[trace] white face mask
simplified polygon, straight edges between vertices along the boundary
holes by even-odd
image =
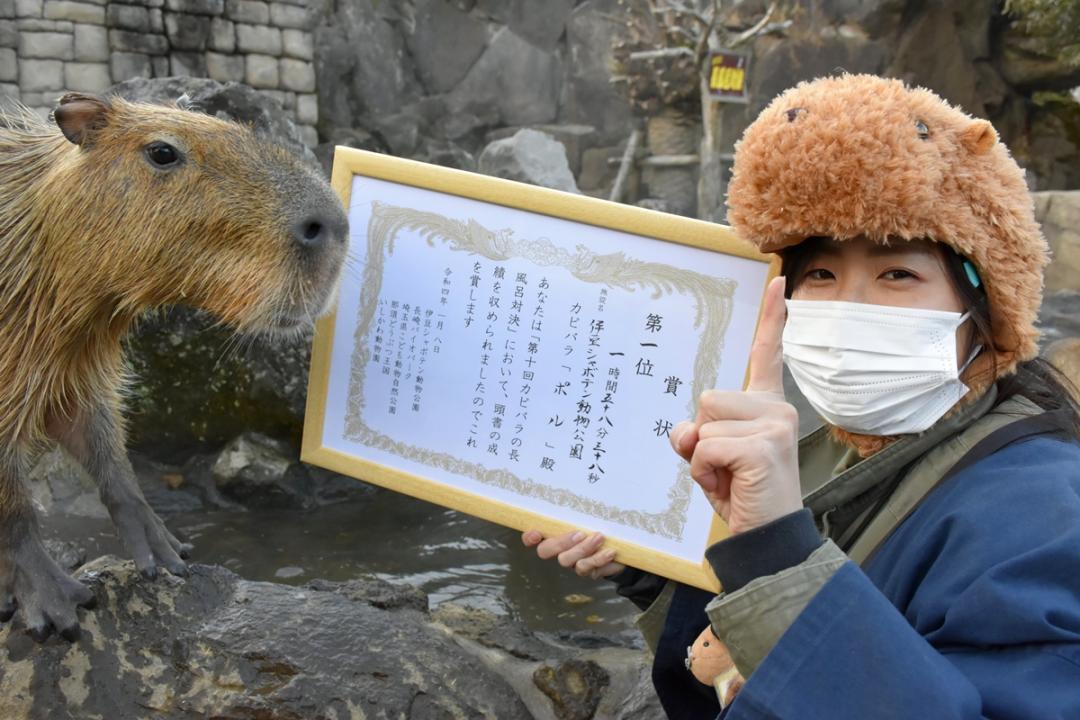
[[[943,416],[969,389],[958,378],[981,348],[976,348],[962,368],[957,367],[956,330],[971,314],[838,301],[787,301],[788,316],[783,335],[783,358],[804,397],[827,422],[848,431],[872,435],[893,435],[922,432]]]

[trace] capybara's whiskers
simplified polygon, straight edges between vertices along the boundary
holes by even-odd
[[[344,265],[348,228],[345,212],[330,186],[281,146],[258,138],[251,128],[173,106],[156,106],[70,93],[60,100],[53,125],[22,107],[0,112],[0,533],[0,568],[15,568],[23,579],[17,587],[0,571],[0,599],[14,593],[20,608],[50,607],[51,624],[29,628],[35,636],[46,637],[52,627],[67,632],[78,626],[74,606],[89,601],[89,590],[66,578],[42,547],[24,475],[46,441],[59,441],[92,473],[127,547],[151,548],[135,559],[139,570],[152,575],[159,565],[180,573],[184,565],[171,549],[178,544],[145,503],[125,452],[121,400],[127,380],[122,339],[141,316],[179,303],[206,310],[216,319],[210,327],[228,326],[243,333],[225,341],[214,367],[250,349],[259,335],[280,335],[304,327],[334,287]],[[314,226],[325,229],[314,239],[296,229]]]

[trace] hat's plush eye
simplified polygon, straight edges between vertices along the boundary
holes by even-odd
[[[929,129],[927,125],[921,120],[916,120],[915,125],[918,135],[921,140],[926,140],[929,136]]]
[[[797,108],[793,108],[786,111],[786,115],[789,122],[794,122],[800,114],[806,112],[806,108],[798,107]]]

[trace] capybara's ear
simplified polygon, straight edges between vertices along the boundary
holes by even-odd
[[[106,100],[97,96],[77,93],[68,93],[63,96],[53,114],[56,122],[67,139],[74,144],[85,146],[89,144],[95,131],[103,128],[107,124],[111,106]]]
[[[976,119],[961,132],[961,140],[965,147],[974,154],[983,154],[989,151],[998,141],[998,135],[990,122],[982,119]]]

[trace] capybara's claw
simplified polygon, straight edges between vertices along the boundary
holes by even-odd
[[[65,573],[48,554],[36,533],[27,533],[17,540],[9,556],[14,566],[14,596],[5,603],[0,614],[10,619],[17,606],[21,611],[28,631],[35,641],[43,642],[56,630],[65,640],[74,641],[79,637],[78,607],[91,607],[95,600],[92,591]]]
[[[140,497],[131,500],[108,503],[122,542],[134,558],[138,570],[147,581],[158,578],[158,567],[164,568],[175,576],[187,577],[187,568],[180,553],[186,548],[189,553],[192,547],[177,540],[153,511]]]

